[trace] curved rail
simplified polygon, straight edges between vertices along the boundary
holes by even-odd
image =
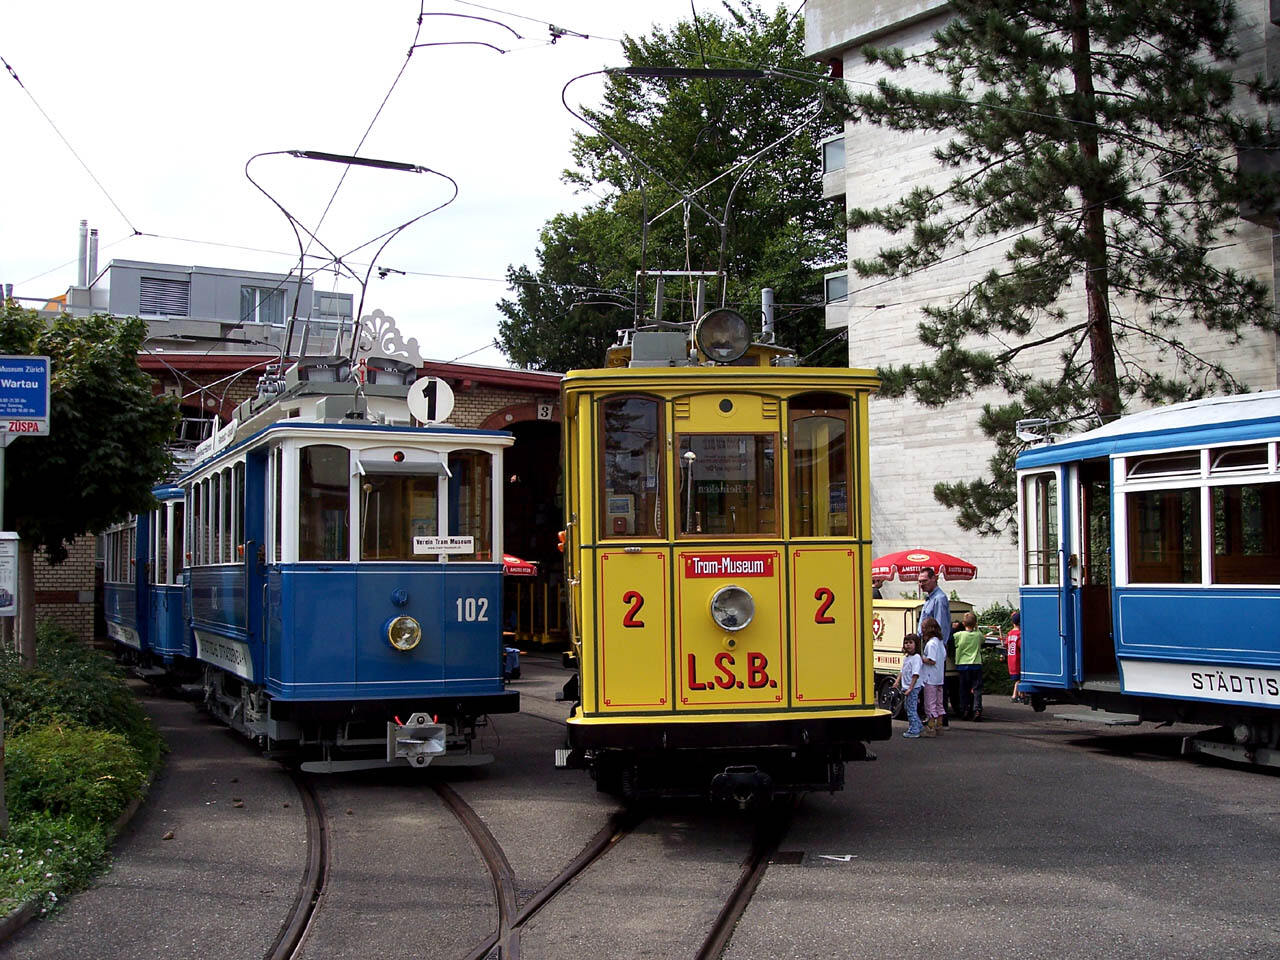
[[[695,960],[719,960],[729,943],[735,928],[750,902],[768,866],[770,860],[788,829],[799,799],[791,798],[773,817],[763,818],[758,822],[751,849],[738,880],[717,917],[708,935],[695,955]]]
[[[310,779],[295,771],[292,776],[303,806],[307,830],[307,862],[294,904],[282,929],[265,955],[266,960],[289,960],[297,954],[309,929],[318,904],[324,893],[329,867],[329,853],[328,832],[322,805]]]
[[[554,878],[517,911],[516,905],[514,872],[500,845],[475,811],[448,785],[441,783],[433,785],[436,791],[470,835],[490,872],[494,885],[498,909],[498,925],[495,931],[467,955],[467,960],[484,960],[495,955],[507,960],[520,960],[520,929],[545,905],[643,819],[643,814],[632,812],[617,814],[587,842],[582,851]]]

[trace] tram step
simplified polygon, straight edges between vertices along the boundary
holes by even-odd
[[[1079,713],[1057,713],[1053,715],[1058,719],[1079,722],[1101,724],[1107,726],[1136,726],[1143,721],[1136,715],[1130,714],[1112,713],[1100,710],[1096,711],[1091,710]]]

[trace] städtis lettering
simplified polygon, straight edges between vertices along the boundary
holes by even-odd
[[[1244,693],[1274,697],[1280,697],[1280,682],[1276,678],[1260,677],[1220,671],[1191,672],[1190,676],[1193,689],[1224,693]]]

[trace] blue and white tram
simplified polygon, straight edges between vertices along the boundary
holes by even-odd
[[[1039,710],[1047,703],[1077,703],[1150,721],[1174,721],[1223,727],[1208,738],[1188,738],[1186,749],[1257,763],[1280,762],[1280,391],[1199,400],[1138,413],[1059,442],[1026,450],[1017,459],[1023,652],[1021,689]]]
[[[489,714],[517,711],[519,693],[503,689],[501,495],[502,451],[513,442],[508,433],[412,424],[404,382],[348,382],[342,361],[295,367],[281,392],[242,404],[235,419],[198,449],[192,468],[179,481],[186,498],[186,608],[195,659],[205,666],[205,705],[222,720],[275,752],[297,754],[305,769],[332,771],[396,764],[473,763],[489,759],[471,751],[477,728]]]
[[[152,490],[158,504],[154,510],[108,528],[103,537],[104,581],[104,610],[107,631],[142,674],[153,679],[182,679],[179,669],[195,651],[185,620],[183,591],[184,573],[183,547],[185,496],[182,487],[164,484]]]
[[[107,633],[117,644],[122,653],[130,659],[139,660],[144,656],[147,625],[143,612],[147,609],[145,572],[145,555],[148,515],[130,516],[126,521],[111,526],[102,534],[103,568],[103,606]]]

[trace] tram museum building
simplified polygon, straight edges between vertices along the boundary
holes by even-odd
[[[228,422],[238,404],[256,395],[259,377],[280,358],[286,327],[284,320],[297,294],[297,316],[308,321],[295,325],[292,355],[333,356],[340,327],[350,324],[353,308],[352,294],[321,292],[307,279],[299,287],[296,276],[216,268],[120,260],[108,262],[99,281],[82,222],[79,283],[48,304],[45,311],[139,316],[149,323],[149,336],[138,364],[154,378],[154,392],[178,397],[183,417],[176,439],[178,463],[219,423]],[[506,521],[504,535],[505,551],[538,564],[538,576],[520,580],[522,623],[507,624],[523,639],[544,639],[563,622],[557,603],[561,566],[555,533],[561,528],[559,490],[559,374],[422,360],[415,339],[403,340],[393,319],[376,310],[362,322],[367,337],[378,344],[375,352],[415,363],[420,375],[439,377],[450,385],[456,402],[446,422],[460,427],[511,430],[516,442],[504,454]],[[52,618],[86,641],[106,635],[95,606],[102,585],[96,536],[85,536],[72,545],[67,561],[53,567],[36,554],[36,619]]]
[[[961,597],[979,608],[993,602],[1018,605],[1017,550],[1009,537],[986,537],[958,528],[952,512],[935,501],[931,490],[939,480],[973,480],[983,474],[994,449],[977,427],[983,404],[1001,401],[1001,393],[984,393],[930,410],[908,399],[871,399],[869,424],[873,537],[878,554],[915,547],[945,550],[977,564],[978,578],[958,586]],[[923,306],[956,301],[972,279],[1002,265],[1003,246],[996,244],[889,282],[861,278],[852,270],[827,276],[826,326],[833,330],[848,328],[849,366],[872,368],[926,361],[931,355],[915,336]],[[909,55],[926,49],[949,15],[948,3],[929,0],[809,0],[805,7],[805,51],[858,92],[868,90],[889,72],[882,66],[865,62],[863,46],[900,47]],[[898,132],[869,124],[847,122],[843,134],[822,143],[823,195],[848,207],[878,207],[899,199],[915,188],[944,187],[956,173],[939,165],[933,152],[947,140],[943,135]],[[1276,334],[1254,330],[1233,345],[1220,335],[1186,328],[1179,331],[1188,348],[1208,361],[1221,363],[1253,392],[1280,387]],[[1280,77],[1280,5],[1274,0],[1237,0],[1238,76]],[[1242,222],[1220,255],[1224,263],[1255,277],[1277,291],[1280,262],[1273,233],[1280,225],[1273,210],[1256,223]],[[870,228],[848,233],[848,261],[873,258],[888,237]],[[1056,346],[1025,352],[1018,368],[1034,376],[1057,374],[1061,367]],[[928,89],[938,81],[922,67],[910,67],[893,75],[894,83]],[[1140,359],[1149,368],[1165,367],[1171,359],[1153,353]],[[1085,301],[1081,295],[1065,308],[1081,320]],[[886,597],[915,585],[887,583]]]

